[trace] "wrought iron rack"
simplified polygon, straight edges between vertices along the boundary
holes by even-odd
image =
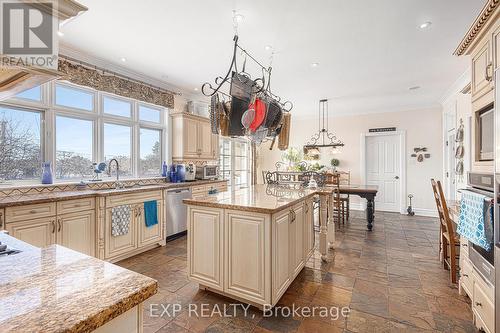
[[[271,80],[272,66],[266,67],[262,64],[246,50],[238,44],[239,36],[234,34],[233,40],[234,44],[233,49],[233,53],[229,68],[224,77],[220,76],[216,77],[214,81],[215,85],[209,82],[206,82],[202,85],[201,90],[204,95],[210,97],[218,93],[230,98],[232,97],[227,93],[221,90],[225,83],[229,83],[231,79],[231,73],[234,72],[250,77],[250,75],[245,72],[245,64],[244,62],[242,72],[238,72],[237,58],[238,50],[245,55],[245,63],[247,58],[251,59],[254,63],[260,67],[262,72],[262,76],[255,79],[254,82],[256,93],[263,93],[274,99],[281,104],[283,110],[288,112],[294,107],[290,100],[283,101],[281,97],[272,93],[270,85]]]

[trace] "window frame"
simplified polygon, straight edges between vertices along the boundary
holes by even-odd
[[[221,137],[219,141],[219,176],[223,179],[223,172],[229,171],[230,177],[228,181],[231,188],[235,189],[236,187],[240,188],[246,188],[251,186],[252,162],[252,153],[251,144],[248,139],[240,138],[235,138]],[[244,171],[247,170],[247,185],[244,187],[236,184],[236,178],[235,173]],[[235,154],[235,142],[245,143],[247,147],[247,155],[245,156]],[[235,164],[236,157],[246,157],[246,162],[249,169],[235,169]],[[224,170],[222,161],[224,156],[230,156],[230,170]],[[230,146],[229,145],[230,155],[222,154],[222,147],[225,142],[229,142]]]
[[[160,161],[170,161],[170,123],[169,118],[170,110],[164,107],[124,97],[63,81],[54,81],[41,85],[41,101],[36,101],[13,97],[5,101],[0,102],[0,106],[23,109],[34,112],[40,112],[42,119],[41,137],[42,161],[51,161],[54,171],[56,167],[56,117],[59,116],[92,121],[93,131],[92,161],[99,162],[104,161],[104,123],[122,125],[131,127],[131,176],[124,177],[125,179],[142,178],[150,178],[154,176],[145,177],[140,175],[140,128],[160,130],[160,148],[161,154]],[[93,111],[58,105],[55,102],[56,85],[61,85],[73,89],[80,90],[93,95]],[[103,106],[104,96],[125,101],[131,103],[131,118],[104,113]],[[160,111],[160,122],[140,121],[139,104]],[[37,185],[42,181],[30,180],[23,180],[9,182],[9,186],[15,186],[21,184]],[[54,183],[76,183],[79,178],[69,179],[58,179],[54,178]],[[159,171],[162,165],[158,165]],[[104,174],[104,180],[108,180]],[[113,179],[114,175],[109,180]]]

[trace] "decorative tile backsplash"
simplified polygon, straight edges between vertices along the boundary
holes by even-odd
[[[81,189],[79,183],[60,183],[62,184],[43,185],[39,185],[12,187],[0,187],[0,197],[6,196],[27,195],[32,194],[49,193],[65,191],[75,191]],[[155,178],[146,178],[122,180],[120,181],[127,187],[138,185],[150,185],[154,184],[165,183],[166,179],[162,177],[157,177]],[[85,189],[104,189],[113,188],[115,181],[86,182]]]

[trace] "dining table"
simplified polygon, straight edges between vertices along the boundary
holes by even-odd
[[[374,221],[375,215],[375,198],[378,192],[378,185],[371,185],[363,184],[365,185],[355,184],[346,184],[339,186],[340,194],[351,195],[355,195],[361,197],[367,201],[366,212],[367,228],[370,232],[373,228]]]

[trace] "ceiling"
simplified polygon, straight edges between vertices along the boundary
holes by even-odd
[[[264,64],[268,66],[272,52],[264,48],[269,44],[274,50],[272,84],[273,92],[294,103],[294,114],[303,116],[316,115],[319,98],[330,98],[330,115],[340,115],[421,109],[436,106],[447,90],[468,67],[468,58],[452,56],[453,51],[480,11],[485,1],[455,0],[380,0],[376,1],[322,0],[272,0],[237,1],[233,0],[199,0],[183,1],[161,0],[122,1],[100,0],[78,0],[89,8],[88,12],[63,26],[62,45],[165,82],[198,99],[203,99],[202,93],[193,89],[227,72],[231,58],[233,30],[232,10],[236,9],[244,18],[238,25],[240,44]],[[261,73],[247,61],[247,71],[256,76]],[[420,29],[419,25],[427,20],[433,23],[428,29]],[[408,90],[414,86],[421,86],[416,90]],[[311,63],[320,63],[316,68]]]

